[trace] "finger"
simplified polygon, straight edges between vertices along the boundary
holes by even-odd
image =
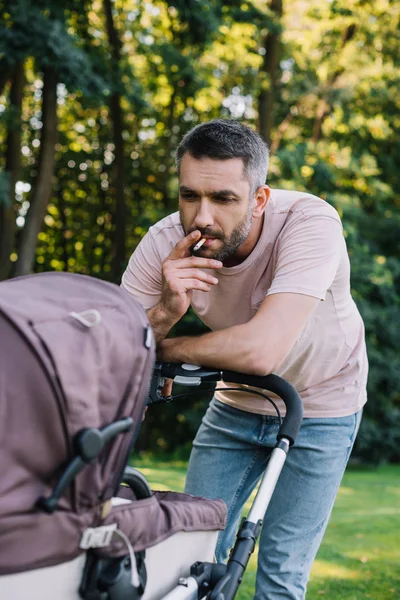
[[[189,256],[191,257],[172,259],[169,256],[165,262],[166,266],[170,265],[177,269],[190,268],[214,269],[218,269],[222,267],[223,263],[218,260],[193,256]]]
[[[199,269],[178,269],[174,275],[180,279],[184,279],[195,278],[213,285],[218,284],[219,280],[215,277]]]
[[[168,257],[173,259],[182,258],[188,255],[189,250],[201,237],[200,231],[196,230],[186,236],[178,242]]]
[[[192,290],[196,290],[209,292],[212,286],[209,284],[205,282],[201,281],[197,279],[183,279],[185,280],[181,280],[181,281],[185,287],[186,291]]]
[[[169,378],[168,377],[165,381],[165,382],[162,389],[162,396],[166,397],[171,395],[172,393],[173,384],[173,380]]]

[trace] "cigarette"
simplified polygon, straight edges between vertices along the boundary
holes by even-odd
[[[195,251],[199,250],[206,241],[206,238],[202,237],[199,242],[194,246],[193,251]]]

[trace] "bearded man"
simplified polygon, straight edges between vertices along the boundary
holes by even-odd
[[[257,133],[236,121],[218,119],[201,124],[185,135],[178,148],[176,158],[179,181],[179,210],[152,226],[132,255],[121,285],[144,305],[157,340],[160,361],[191,363],[257,375],[278,374],[294,385],[304,401],[305,417],[295,444],[288,455],[267,512],[260,537],[255,599],[304,599],[312,563],[322,539],[340,482],[356,437],[366,396],[367,364],[363,322],[350,293],[350,266],[339,215],[327,202],[309,193],[272,189],[265,184],[268,165],[268,148]],[[216,551],[218,560],[225,560],[234,539],[242,508],[264,471],[280,425],[274,409],[264,399],[237,391],[219,391],[211,402],[194,441],[187,474],[186,493],[224,500],[228,508],[228,526],[220,535]],[[191,306],[212,332],[203,335],[166,339],[169,332]]]

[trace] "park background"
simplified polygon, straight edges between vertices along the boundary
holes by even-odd
[[[365,322],[370,365],[369,398],[353,458],[359,469],[355,476],[367,477],[364,488],[387,491],[368,500],[388,508],[384,544],[390,553],[390,530],[400,522],[399,494],[394,491],[399,482],[400,442],[400,220],[398,191],[400,163],[400,4],[389,0],[209,0],[142,1],[138,0],[0,0],[0,280],[32,272],[55,270],[80,273],[119,283],[130,255],[151,224],[177,208],[177,188],[173,153],[182,136],[193,126],[216,116],[237,119],[254,127],[271,146],[269,186],[309,191],[331,203],[341,216],[352,267],[352,293]],[[155,467],[164,458],[186,460],[209,395],[205,393],[148,412],[138,443],[138,461],[148,460],[149,475],[160,484]],[[397,579],[388,584],[386,576],[374,582],[383,595],[353,595],[357,598],[400,598],[400,555],[380,555],[376,573],[387,573],[382,564],[397,561]],[[191,312],[173,333],[197,333],[205,330]],[[331,597],[354,598],[348,592]],[[380,472],[376,465],[392,462]],[[364,520],[378,516],[373,509]]]

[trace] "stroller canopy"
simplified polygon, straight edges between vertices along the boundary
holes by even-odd
[[[56,562],[69,546],[76,555],[79,531],[99,520],[98,507],[112,496],[118,488],[120,476],[141,423],[154,357],[154,346],[145,312],[137,302],[118,286],[80,275],[53,272],[13,279],[0,284],[0,471],[0,571],[7,572],[11,565],[26,565],[26,555],[36,547],[37,564]],[[127,434],[118,436],[102,454],[100,458],[87,466],[60,499],[58,510],[51,517],[37,510],[35,504],[38,498],[51,492],[62,470],[75,453],[74,443],[77,433],[86,428],[99,428],[127,416],[133,417],[133,429]],[[42,552],[37,552],[38,539],[45,540]]]
[[[118,493],[120,480],[141,424],[154,360],[154,342],[144,309],[127,292],[115,285],[81,275],[52,272],[23,277],[0,283],[0,485],[0,576],[62,563],[82,554],[81,537],[90,529],[115,523],[128,537],[135,551],[152,546],[177,531],[217,530],[224,527],[226,509],[221,500],[209,501],[179,494],[156,494],[144,500],[111,508],[110,499]],[[118,421],[133,419],[133,425],[128,433],[118,434],[73,480],[62,493],[52,514],[45,514],[37,499],[50,496],[60,476],[77,456],[83,433],[89,429],[102,429]],[[114,539],[107,551],[113,555],[126,553],[125,546]]]

